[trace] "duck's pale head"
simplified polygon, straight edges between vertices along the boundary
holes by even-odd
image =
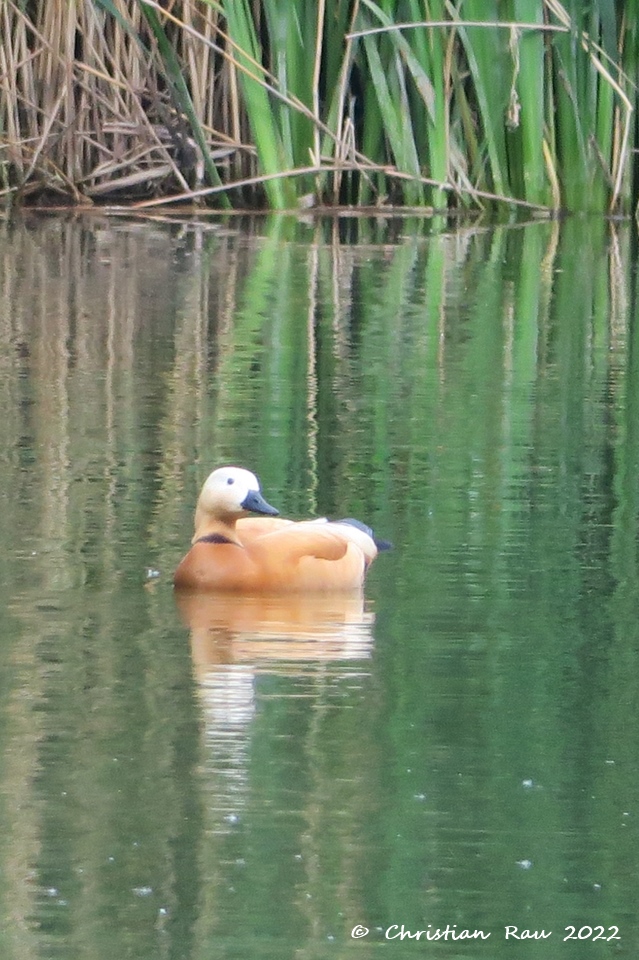
[[[210,474],[203,486],[198,503],[198,510],[222,520],[233,520],[252,512],[269,516],[278,516],[278,510],[270,505],[261,494],[259,481],[254,474],[243,468],[230,466],[217,469]]]

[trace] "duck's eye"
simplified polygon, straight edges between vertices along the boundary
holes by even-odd
[[[234,482],[234,478],[228,478],[227,480],[227,484],[230,485],[232,485]]]

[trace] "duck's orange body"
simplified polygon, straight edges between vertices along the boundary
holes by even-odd
[[[262,498],[257,478],[248,471],[233,467],[215,470],[205,483],[197,505],[192,546],[177,568],[174,577],[175,586],[180,589],[218,591],[233,591],[237,593],[346,591],[361,590],[367,568],[378,553],[376,542],[365,527],[349,522],[331,522],[320,520],[296,522],[275,517],[277,511]],[[246,517],[249,511],[263,513],[262,517]]]

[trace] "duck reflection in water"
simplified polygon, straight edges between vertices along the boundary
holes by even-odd
[[[374,614],[365,608],[362,594],[345,593],[304,596],[294,595],[267,595],[241,596],[190,591],[176,593],[177,603],[183,618],[190,630],[192,656],[197,678],[201,681],[210,670],[221,664],[252,663],[257,671],[272,668],[279,664],[321,663],[370,659]]]
[[[259,679],[266,675],[282,677],[275,687],[268,683],[269,697],[303,698],[310,709],[317,703],[325,703],[331,689],[342,706],[346,690],[349,701],[368,684],[373,637],[374,614],[366,608],[361,593],[255,596],[206,592],[178,591],[175,596],[181,613],[190,630],[192,658],[199,696],[204,754],[204,773],[207,780],[212,831],[218,835],[232,832],[250,797],[252,741],[257,702],[263,694]]]

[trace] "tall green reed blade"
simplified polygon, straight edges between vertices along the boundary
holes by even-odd
[[[415,31],[414,45],[417,61],[423,64],[428,76],[432,98],[432,104],[428,110],[427,148],[430,164],[430,176],[441,182],[447,181],[449,174],[450,136],[446,82],[446,53],[447,35],[442,27]],[[425,7],[426,16],[433,21],[442,22],[445,18],[445,5],[443,0],[427,0]],[[447,208],[448,204],[447,192],[434,189],[432,197],[433,206],[437,209]],[[417,22],[421,14],[419,0],[411,0],[411,17]]]
[[[570,28],[565,32],[559,32],[551,34],[550,45],[552,56],[552,69],[551,74],[554,112],[548,116],[552,119],[551,131],[555,165],[560,180],[561,190],[561,201],[563,209],[573,209],[574,202],[584,193],[587,176],[586,148],[577,109],[576,82],[576,73],[574,69],[574,58],[579,42],[575,31]],[[564,171],[569,171],[569,176],[564,176]]]
[[[475,94],[481,115],[483,146],[489,161],[489,176],[485,183],[486,187],[503,196],[511,195],[505,134],[505,120],[509,95],[505,66],[506,60],[506,41],[503,30],[497,29],[492,25],[500,19],[499,14],[500,6],[497,0],[466,0],[462,8],[464,20],[487,22],[485,27],[459,27],[459,32],[464,48],[473,82]]]
[[[372,85],[362,83],[362,88],[358,98],[360,110],[354,97],[352,101],[351,118],[353,125],[359,127],[361,122],[361,149],[363,154],[368,158],[384,159],[380,145],[384,143],[385,129],[383,114],[375,90]],[[354,199],[356,203],[363,205],[386,196],[389,189],[387,178],[383,172],[379,171],[373,174],[371,178],[360,177],[357,183],[357,194]],[[356,114],[357,109],[361,117],[360,121]]]
[[[519,129],[521,148],[520,163],[512,175],[522,181],[524,199],[543,206],[550,202],[549,188],[544,161],[544,93],[545,69],[544,39],[542,31],[526,30],[521,31],[514,27],[510,37],[510,48],[513,61],[513,77],[508,117],[508,125],[512,131],[509,135],[509,140],[515,138],[515,129]],[[537,0],[514,0],[514,19],[520,23],[543,23],[543,12]]]
[[[564,23],[570,28],[566,31],[554,33],[551,41],[557,78],[556,107],[557,141],[559,153],[558,166],[562,173],[563,203],[570,211],[594,211],[601,191],[593,189],[597,178],[602,176],[600,160],[590,143],[595,141],[597,74],[591,61],[590,54],[584,47],[583,39],[593,25],[584,7],[572,1],[569,10],[556,5]]]
[[[370,0],[362,1],[375,18],[386,30],[386,39],[380,36],[365,38],[365,42],[374,41],[383,42],[397,52],[396,63],[401,63],[405,74],[404,85],[406,89],[405,101],[401,108],[402,119],[414,144],[415,161],[412,169],[407,165],[407,172],[419,175],[422,163],[429,159],[429,176],[443,183],[447,180],[449,153],[449,135],[445,86],[445,35],[441,29],[431,30],[421,19],[423,11],[419,0],[408,0],[406,10],[407,19],[401,22],[409,25],[405,30],[397,28],[396,16],[403,16],[404,10],[396,11],[394,4],[386,0],[385,7]],[[444,208],[448,205],[444,190],[430,189],[430,199],[435,207]],[[444,5],[436,0],[437,9],[434,19],[444,19]],[[425,195],[422,188],[420,196]]]
[[[332,26],[325,20],[325,39],[323,44],[322,71],[323,78],[322,91],[325,106],[323,118],[326,125],[319,144],[320,156],[329,156],[337,163],[352,159],[354,151],[354,125],[352,115],[353,100],[349,90],[357,45],[357,41],[347,37],[350,25],[357,16],[359,0],[355,0],[353,10],[348,0],[337,0],[337,7],[333,9]],[[352,171],[344,175],[337,170],[333,172],[330,192],[326,187],[328,175],[318,178],[320,191],[336,203],[343,201],[354,204],[357,194],[352,185],[355,175]]]
[[[593,160],[598,168],[590,193],[590,204],[592,209],[598,212],[604,212],[608,205],[608,199],[611,193],[612,179],[611,165],[612,161],[615,119],[615,98],[612,86],[603,76],[597,74],[596,81],[597,87],[596,116],[594,136],[597,155]]]
[[[639,76],[639,0],[628,0],[625,6],[626,11],[619,28],[619,48],[621,52],[621,65],[625,77],[631,78]],[[639,191],[639,171],[634,164],[626,163],[623,178],[623,195],[627,204],[636,217],[638,211]],[[639,92],[636,85],[625,80],[624,88],[636,119],[639,109]],[[635,138],[634,147],[638,145]]]
[[[590,191],[590,209],[601,213],[606,210],[612,182],[611,162],[612,164],[615,98],[610,76],[596,69],[596,65],[601,63],[603,52],[595,45],[601,36],[604,43],[610,45],[610,36],[616,34],[616,20],[614,8],[610,9],[609,0],[598,0],[592,5],[587,26],[588,34],[593,46],[588,50],[588,62],[591,91],[590,96],[592,116],[592,127],[589,131],[589,139],[591,146],[592,183]]]
[[[313,101],[314,61],[317,41],[316,33],[318,14],[318,4],[302,0],[264,0],[263,7],[268,30],[271,72],[277,79],[280,92],[286,97],[293,95],[312,111]],[[278,101],[271,106],[278,121],[287,165],[291,166],[307,164],[313,143],[313,124],[309,117],[300,111],[291,109],[288,103]]]
[[[221,186],[222,182],[215,164],[212,158],[206,136],[195,111],[191,97],[182,72],[182,68],[173,47],[168,39],[155,9],[149,6],[142,0],[138,0],[140,9],[148,24],[156,43],[165,73],[165,79],[170,90],[176,109],[185,115],[188,121],[194,138],[200,150],[209,181],[214,186]],[[115,17],[116,21],[142,45],[140,38],[110,0],[92,0],[96,5]],[[221,202],[225,209],[229,209],[231,205],[226,193],[221,193]]]
[[[419,161],[406,96],[405,80],[400,59],[396,51],[388,63],[384,64],[381,57],[377,40],[370,37],[364,37],[364,46],[366,53],[370,79],[375,91],[383,124],[384,134],[390,150],[393,154],[399,170],[410,174],[416,177],[420,176]],[[414,205],[424,204],[423,189],[420,184],[407,181],[402,187],[405,202]]]
[[[394,29],[395,21],[387,11],[395,12],[395,4],[386,0],[386,9],[371,0],[363,0],[363,4],[374,18],[378,25],[388,28],[386,33],[364,36],[363,40],[368,70],[368,76],[374,88],[385,138],[395,158],[398,169],[417,178],[421,175],[420,154],[427,154],[427,137],[420,143],[420,125],[424,134],[424,124],[419,124],[415,109],[415,97],[410,98],[408,81],[412,80],[419,94],[418,105],[422,110],[432,104],[432,86],[423,66],[401,31]],[[406,180],[402,188],[405,202],[415,205],[423,205],[425,201],[423,185]]]
[[[331,92],[337,88],[344,64],[345,49],[344,38],[348,32],[353,4],[352,0],[329,0],[325,31],[325,41],[323,49],[323,56],[324,100],[329,103]]]
[[[601,65],[597,75],[596,127],[595,134],[597,147],[601,161],[604,166],[603,175],[595,186],[598,194],[593,200],[594,209],[608,210],[628,208],[627,198],[621,198],[624,169],[629,169],[627,135],[632,107],[632,100],[636,100],[637,85],[630,79],[637,76],[636,61],[630,74],[624,72],[624,50],[623,23],[632,17],[636,26],[639,4],[637,0],[624,4],[624,13],[618,22],[614,0],[599,0],[598,7],[599,13],[598,24],[593,22],[593,26],[599,26],[602,49],[595,62]]]
[[[262,53],[252,12],[248,0],[223,0],[222,4],[212,3],[226,18],[230,37],[236,46],[234,57],[240,69],[240,80],[244,94],[246,111],[262,173],[275,179],[265,180],[264,187],[271,207],[277,210],[289,209],[296,205],[295,189],[292,183],[279,175],[287,169],[286,154],[265,81],[257,73],[256,63],[262,64]]]

